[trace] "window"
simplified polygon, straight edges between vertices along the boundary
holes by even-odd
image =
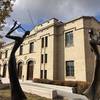
[[[7,58],[8,54],[8,50],[6,50],[5,53],[5,58]]]
[[[46,35],[45,40],[45,47],[49,46],[48,45],[48,37]]]
[[[21,79],[22,77],[22,69],[23,65],[22,62],[19,62],[18,65],[18,78]]]
[[[47,63],[47,54],[45,54],[45,63]]]
[[[72,46],[73,44],[73,31],[72,31],[65,33],[65,46]]]
[[[47,70],[45,70],[44,73],[44,79],[47,79]]]
[[[41,63],[43,63],[43,54],[41,54]]]
[[[43,49],[45,45],[46,48],[48,45],[48,36],[44,37],[41,39],[41,46]],[[45,43],[45,44],[44,45],[44,43]]]
[[[43,70],[41,70],[40,74],[40,78],[43,79]]]
[[[0,52],[0,59],[2,59],[2,52]]]
[[[0,65],[0,73],[1,71],[1,63]],[[0,76],[1,78],[1,73]]]
[[[44,38],[42,38],[41,43],[41,47],[44,48]]]
[[[4,64],[3,67],[3,73],[2,77],[6,77],[6,76],[7,64]]]
[[[74,76],[74,61],[66,61],[66,76]]]
[[[32,53],[34,50],[34,42],[31,42],[30,45],[29,53]]]
[[[19,55],[21,55],[23,54],[23,45],[20,46]]]

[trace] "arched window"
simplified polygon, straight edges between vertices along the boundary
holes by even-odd
[[[34,66],[34,62],[33,61],[29,61],[27,65],[27,80],[32,80],[33,78],[33,74]]]

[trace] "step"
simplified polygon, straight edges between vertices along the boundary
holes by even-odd
[[[52,89],[64,91],[72,93],[73,92],[72,89],[73,87],[62,86],[54,85],[47,84],[37,83],[30,83],[24,82],[26,83],[21,83],[24,84],[29,85],[42,87]]]
[[[67,92],[63,91],[57,90],[57,95],[59,95],[67,99],[68,100],[88,100],[87,97],[86,97],[83,95],[72,93]]]
[[[85,96],[77,94],[72,93],[72,87],[59,86],[55,85],[44,84],[38,83],[31,83],[33,82],[29,83],[25,82],[26,83],[22,83],[22,85],[27,86],[33,87],[29,89],[28,87],[28,89],[33,91],[30,91],[34,93],[32,94],[36,94],[44,97],[51,98],[51,99],[56,97],[59,96],[63,98],[65,100],[88,100]],[[37,94],[36,92],[37,90]]]
[[[57,94],[56,90],[48,88],[41,87],[29,85],[21,84],[22,88],[25,92],[38,95],[43,97],[50,98],[51,99],[56,97],[57,95]]]

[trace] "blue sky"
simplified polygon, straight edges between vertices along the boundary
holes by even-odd
[[[100,17],[100,0],[16,0],[15,3],[14,7],[13,8],[13,13],[10,15],[14,18],[23,24],[23,28],[24,26],[27,30],[27,28],[32,29],[33,26],[41,23],[48,19],[56,17],[57,18],[62,21],[67,21],[72,19],[75,18],[82,16],[95,16],[99,21]]]
[[[98,16],[95,16],[98,21],[100,21],[100,15],[96,15]]]
[[[13,24],[13,21],[10,19],[12,18],[15,19],[21,23],[23,27],[27,30],[31,30],[33,29],[35,25],[42,23],[47,20],[51,18],[55,18],[54,17],[59,19],[60,20],[64,22],[69,21],[78,17],[83,16],[93,16],[97,18],[99,21],[100,19],[100,0],[15,0],[15,2],[13,8],[13,12],[11,14],[11,18],[8,18],[6,21],[7,22],[6,26],[3,31],[4,35],[7,33]],[[19,33],[16,30],[15,34]],[[2,32],[1,33],[2,35]]]

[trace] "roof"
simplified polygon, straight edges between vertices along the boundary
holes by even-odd
[[[81,19],[93,19],[97,22],[100,23],[94,16],[82,16],[80,17],[79,17],[70,21],[63,23],[66,24],[67,24]]]
[[[61,23],[65,24],[70,23],[76,21],[80,19],[93,19],[97,22],[100,23],[94,16],[82,16],[80,17],[79,17],[70,21],[63,23],[64,22],[57,20],[59,19],[53,18],[49,19],[40,24],[36,25],[37,26],[41,25],[53,19]],[[8,43],[3,46],[5,46],[15,43],[13,42],[9,43]],[[0,37],[2,37],[1,34]]]

